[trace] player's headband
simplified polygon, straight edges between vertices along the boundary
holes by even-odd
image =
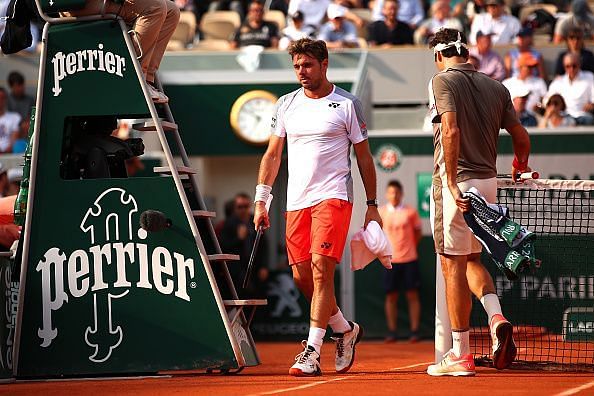
[[[456,47],[456,49],[459,55],[461,55],[461,48],[463,48],[468,49],[468,48],[467,44],[463,43],[462,41],[460,32],[458,32],[458,36],[456,41],[451,42],[447,43],[441,43],[437,44],[434,48],[434,53],[436,54],[444,50],[452,47]]]

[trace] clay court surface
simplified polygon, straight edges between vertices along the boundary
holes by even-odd
[[[349,373],[341,375],[333,374],[333,362],[334,345],[330,342],[325,343],[322,358],[323,377],[310,378],[291,378],[286,373],[300,347],[299,342],[291,343],[257,343],[263,364],[254,368],[247,368],[239,375],[210,375],[195,373],[188,373],[171,376],[134,379],[126,379],[26,382],[0,385],[0,394],[13,395],[108,395],[272,395],[276,394],[333,395],[403,395],[407,396],[428,395],[511,395],[515,394],[532,395],[594,395],[594,375],[590,373],[566,373],[502,371],[488,368],[478,368],[476,378],[432,378],[425,374],[426,367],[433,358],[433,343],[427,342],[412,344],[405,342],[389,344],[378,342],[363,342],[358,346],[356,363]]]

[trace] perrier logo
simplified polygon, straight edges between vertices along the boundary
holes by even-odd
[[[89,247],[81,247],[68,255],[58,247],[49,248],[36,266],[36,271],[41,273],[42,307],[42,327],[37,330],[42,347],[49,347],[58,335],[58,328],[53,327],[52,314],[66,303],[72,303],[92,292],[93,318],[82,337],[90,348],[89,360],[98,363],[107,361],[124,339],[124,328],[115,322],[113,313],[118,309],[116,300],[124,298],[133,288],[149,290],[189,302],[188,285],[192,288],[197,286],[193,280],[195,272],[193,258],[186,259],[182,254],[170,251],[165,247],[158,246],[150,251],[147,244],[133,242],[134,233],[141,240],[147,239],[147,231],[134,226],[133,217],[139,210],[134,197],[121,188],[111,188],[101,193],[84,215],[79,229],[89,237]]]
[[[126,70],[126,58],[108,51],[103,51],[104,45],[100,43],[97,49],[87,49],[65,54],[61,52],[57,52],[54,56],[51,61],[53,65],[54,85],[52,89],[53,94],[56,98],[62,92],[61,81],[67,77],[81,72],[90,71],[95,71],[104,72],[121,77]]]

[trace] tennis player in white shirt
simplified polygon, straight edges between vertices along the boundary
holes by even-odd
[[[362,116],[362,107],[359,99],[328,81],[326,75],[328,67],[328,52],[324,41],[305,38],[292,43],[288,49],[297,78],[302,87],[278,99],[272,122],[272,136],[261,162],[255,201],[255,225],[269,227],[269,218],[265,205],[279,170],[285,141],[288,149],[288,179],[286,225],[286,245],[295,283],[311,303],[309,340],[303,342],[304,350],[298,354],[288,374],[295,376],[310,376],[321,375],[320,352],[327,325],[332,328],[336,345],[335,369],[339,374],[348,371],[353,364],[356,345],[362,337],[361,325],[345,319],[336,302],[334,287],[334,274],[343,252],[350,223],[353,198],[353,184],[350,168],[350,148],[352,144],[366,192],[367,206],[365,226],[372,220],[382,224],[377,208],[375,168],[368,144],[366,126]]]

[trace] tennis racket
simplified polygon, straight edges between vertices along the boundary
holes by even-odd
[[[257,233],[255,238],[254,243],[250,256],[245,276],[243,281],[242,288],[245,290],[250,281],[253,270],[255,259],[258,249],[261,238],[264,231],[264,227],[262,225],[258,225]],[[266,209],[268,213],[269,211],[273,196],[270,194],[266,203]]]

